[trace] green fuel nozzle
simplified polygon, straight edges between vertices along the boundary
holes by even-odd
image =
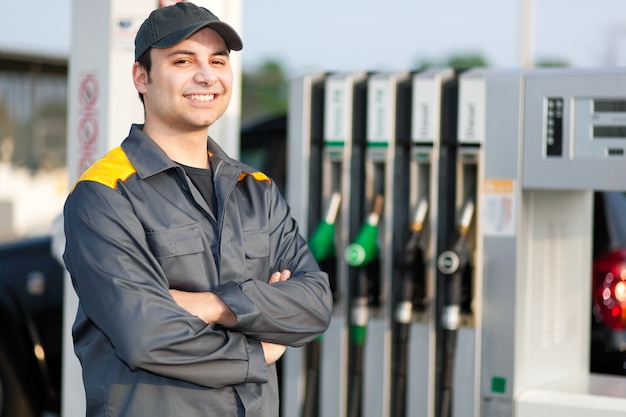
[[[310,250],[317,262],[321,262],[332,256],[335,252],[335,242],[334,238],[335,232],[335,224],[341,200],[341,195],[339,192],[335,192],[331,197],[326,215],[324,219],[320,221],[308,242]]]
[[[378,239],[378,224],[383,205],[384,199],[383,195],[377,195],[375,199],[373,209],[369,215],[366,223],[362,225],[353,243],[348,246],[344,253],[344,259],[350,266],[359,267],[367,264],[378,256],[379,252]]]

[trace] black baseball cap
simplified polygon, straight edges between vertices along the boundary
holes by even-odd
[[[173,5],[155,9],[141,25],[135,38],[135,62],[150,48],[167,48],[175,45],[192,35],[202,28],[209,27],[221,35],[229,49],[237,51],[241,50],[243,46],[241,38],[231,26],[224,22],[207,9],[188,2],[180,2]]]

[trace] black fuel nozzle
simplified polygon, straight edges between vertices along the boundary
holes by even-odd
[[[474,212],[474,204],[473,200],[468,200],[463,210],[459,224],[457,228],[458,232],[458,237],[452,248],[441,253],[438,258],[437,263],[437,267],[442,274],[449,275],[455,274],[466,266],[470,257],[470,251],[467,244],[467,236]]]
[[[396,258],[396,264],[400,274],[396,297],[396,321],[401,322],[410,320],[410,315],[412,314],[414,295],[416,291],[416,287],[420,285],[424,286],[425,270],[424,254],[421,245],[422,233],[424,228],[424,224],[428,210],[428,201],[424,199],[419,202],[415,214],[409,226],[409,233],[401,250]]]
[[[462,289],[463,273],[469,263],[471,256],[471,251],[467,243],[467,237],[470,225],[474,215],[475,205],[473,199],[469,199],[466,203],[463,209],[460,221],[457,227],[458,233],[458,237],[452,249],[442,252],[437,259],[437,264],[438,268],[441,273],[450,277],[447,301],[444,308],[442,322],[444,329],[451,330],[455,330],[459,327],[462,296]]]

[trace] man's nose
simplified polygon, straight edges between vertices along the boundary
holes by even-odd
[[[212,85],[218,80],[215,70],[211,65],[207,64],[203,64],[199,66],[199,67],[194,78],[196,82],[201,84]]]

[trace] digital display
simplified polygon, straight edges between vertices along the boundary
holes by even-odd
[[[626,139],[626,125],[616,126],[593,126],[593,138],[613,138]]]
[[[626,99],[596,99],[593,103],[593,108],[594,112],[626,112]]]

